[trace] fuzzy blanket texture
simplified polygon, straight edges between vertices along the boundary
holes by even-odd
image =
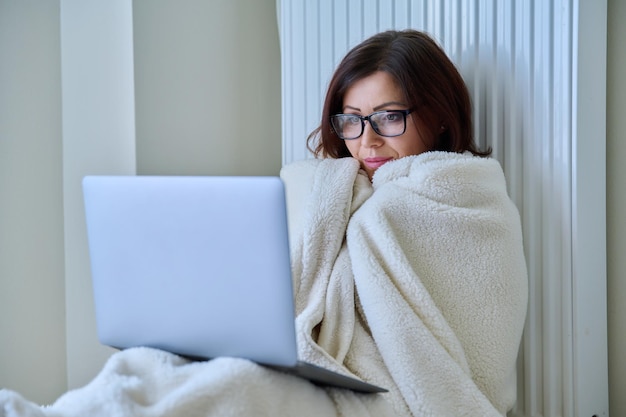
[[[12,391],[0,390],[0,417],[231,416],[437,416],[502,416],[514,405],[516,394],[515,364],[527,309],[527,281],[519,214],[507,195],[504,177],[498,161],[464,154],[430,152],[393,161],[378,169],[371,183],[353,158],[308,160],[288,165],[280,172],[286,186],[296,305],[296,327],[301,358],[390,389],[384,394],[361,394],[342,389],[319,387],[299,378],[274,371],[242,359],[222,358],[204,362],[190,362],[170,353],[146,348],[131,349],[114,354],[90,384],[67,393],[50,406],[39,406]]]

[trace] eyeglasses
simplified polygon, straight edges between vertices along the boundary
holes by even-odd
[[[412,108],[407,110],[388,110],[375,112],[367,116],[362,116],[354,114],[338,114],[330,117],[330,121],[333,128],[338,137],[344,140],[349,140],[356,139],[364,133],[365,121],[369,122],[372,128],[378,135],[386,137],[393,137],[402,135],[406,129],[406,116],[412,112]]]

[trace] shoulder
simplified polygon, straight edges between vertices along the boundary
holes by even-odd
[[[353,158],[314,158],[309,159],[305,159],[292,162],[282,167],[280,175],[283,180],[291,180],[291,178],[300,179],[310,177],[317,175],[325,175],[340,174],[346,171],[353,172],[358,168],[358,162]]]
[[[382,166],[375,174],[373,180],[375,187],[384,183],[405,177],[428,176],[434,177],[444,174],[450,174],[455,172],[464,174],[474,176],[486,173],[490,175],[497,174],[502,174],[502,170],[498,161],[492,158],[475,156],[470,153],[459,153],[439,151],[432,151],[417,155],[409,156],[390,162]]]
[[[368,196],[367,189],[363,185],[359,175],[359,162],[353,158],[343,158],[337,159],[326,158],[322,159],[309,159],[297,161],[284,166],[281,171],[280,176],[284,184],[287,204],[288,216],[291,230],[298,230],[304,218],[314,213],[318,213],[325,207],[343,202],[355,206],[353,201],[357,197],[363,200]],[[369,181],[367,185],[371,188]]]
[[[486,188],[506,192],[506,184],[502,169],[498,161],[492,158],[475,156],[469,153],[458,154],[460,153],[434,151],[406,157],[383,165],[375,174],[373,180],[374,189],[384,188],[389,185],[393,184],[401,186],[407,186],[414,189],[444,189],[457,191]]]

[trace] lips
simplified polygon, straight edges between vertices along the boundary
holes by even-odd
[[[363,164],[368,168],[372,169],[376,169],[388,162],[392,160],[394,158],[386,157],[371,157],[363,159]]]

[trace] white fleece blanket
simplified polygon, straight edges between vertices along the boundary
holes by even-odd
[[[114,354],[96,378],[86,386],[67,393],[49,407],[41,407],[8,390],[0,391],[0,417],[107,416],[373,416],[503,416],[515,401],[515,362],[526,313],[527,281],[518,212],[508,197],[501,168],[495,160],[433,151],[387,163],[377,171],[371,184],[353,158],[302,161],[285,167],[281,174],[287,189],[299,346],[303,359],[356,376],[390,389],[388,394],[360,394],[340,389],[317,387],[301,379],[273,371],[240,359],[222,358],[206,362],[188,362],[171,354],[143,347]]]

